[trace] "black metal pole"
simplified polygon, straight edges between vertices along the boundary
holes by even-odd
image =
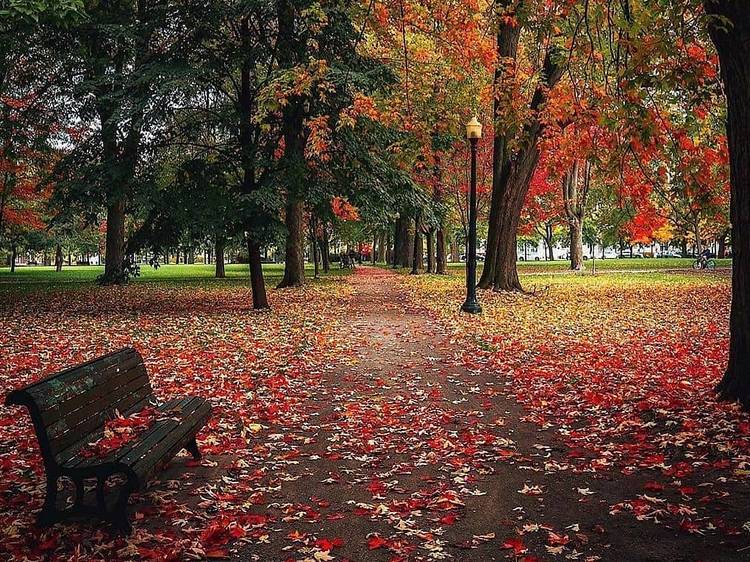
[[[477,173],[477,150],[478,138],[470,138],[471,154],[470,192],[469,203],[469,230],[467,244],[467,271],[466,282],[467,294],[466,299],[462,306],[463,311],[469,313],[481,313],[481,308],[476,297],[476,274],[477,260],[476,255],[477,233],[477,195],[476,191]]]

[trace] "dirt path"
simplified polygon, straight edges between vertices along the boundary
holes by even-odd
[[[621,498],[644,494],[644,478],[602,473],[576,473],[566,462],[568,451],[550,432],[520,421],[524,414],[511,398],[503,375],[487,371],[451,339],[448,329],[415,308],[396,273],[364,266],[349,279],[355,291],[349,303],[343,307],[342,339],[353,351],[325,371],[310,400],[300,408],[310,413],[303,424],[287,429],[277,427],[262,438],[271,443],[289,439],[300,445],[295,456],[278,458],[276,479],[263,491],[271,508],[270,532],[242,550],[236,560],[339,560],[374,561],[427,560],[611,560],[615,561],[746,560],[736,546],[720,543],[720,538],[690,534],[626,515],[612,516],[609,507]],[[733,502],[746,502],[748,498],[733,497]]]

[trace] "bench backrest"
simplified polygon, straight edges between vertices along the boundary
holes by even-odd
[[[48,468],[56,466],[67,452],[80,445],[81,441],[102,427],[105,421],[113,417],[116,411],[123,413],[148,400],[153,395],[142,357],[134,348],[126,348],[65,370],[12,392],[6,397],[6,404],[26,405],[29,409],[45,462]]]

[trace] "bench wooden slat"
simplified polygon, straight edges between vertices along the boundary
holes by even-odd
[[[176,429],[198,409],[203,400],[198,398],[189,398],[182,407],[183,412],[180,416],[180,420],[171,419],[167,419],[161,422],[158,429],[154,431],[147,437],[139,441],[136,446],[126,453],[118,458],[119,462],[131,466],[141,459],[145,456],[151,456],[152,452],[158,450],[159,444],[163,442],[176,441],[180,439],[180,434]]]
[[[113,417],[115,408],[107,407],[88,418],[76,426],[74,430],[69,431],[51,441],[51,450],[54,455],[60,455],[71,446],[83,441],[86,442],[92,441],[91,437],[101,432],[105,421]],[[143,398],[152,394],[151,388],[142,387],[128,395],[121,398],[116,405],[118,410],[122,412],[128,411],[134,405],[142,400]]]
[[[49,410],[70,399],[74,399],[80,395],[100,385],[106,385],[112,378],[116,377],[122,372],[142,364],[142,360],[135,350],[128,349],[109,357],[104,361],[92,361],[84,367],[72,369],[65,372],[65,376],[56,375],[40,381],[26,392],[33,398],[41,411]]]
[[[146,438],[164,423],[157,422],[137,439],[132,440],[103,458],[83,457],[76,455],[67,460],[63,463],[66,468],[74,468],[78,469],[90,467],[98,463],[109,462],[117,462],[120,458],[124,456],[134,447],[138,445],[139,441]],[[191,397],[174,399],[159,407],[160,410],[168,406],[173,407],[177,405],[191,400]],[[130,413],[137,411],[143,408],[134,408]]]
[[[89,400],[75,409],[71,410],[58,419],[46,424],[47,432],[51,439],[61,436],[65,432],[71,430],[101,409],[105,398],[111,409],[116,408],[120,400],[140,389],[151,391],[145,371],[139,372],[132,369],[127,377],[120,380],[118,385],[108,391],[103,390],[95,396],[89,396]],[[42,419],[47,422],[42,412]]]
[[[164,439],[157,445],[132,465],[132,469],[139,477],[140,481],[146,481],[158,466],[162,463],[171,459],[182,447],[181,443],[188,437],[193,438],[202,427],[208,417],[211,408],[209,403],[201,399],[197,399],[201,402],[189,417],[185,418],[175,431],[180,433],[180,438],[176,440]]]

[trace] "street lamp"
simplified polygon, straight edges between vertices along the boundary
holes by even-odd
[[[476,271],[477,261],[476,254],[477,232],[477,195],[476,191],[477,175],[477,144],[482,135],[482,126],[475,116],[466,124],[466,136],[469,141],[471,149],[471,164],[469,210],[469,230],[467,244],[467,260],[466,265],[467,269],[466,284],[467,292],[466,299],[461,308],[465,312],[474,314],[482,312],[476,297]]]

